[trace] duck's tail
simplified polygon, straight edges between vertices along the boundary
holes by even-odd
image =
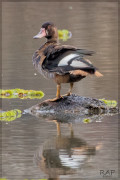
[[[104,75],[100,73],[101,72],[96,71],[95,74],[97,77],[102,77]]]

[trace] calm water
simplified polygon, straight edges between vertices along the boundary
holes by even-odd
[[[96,77],[83,79],[81,82],[75,84],[73,92],[79,95],[88,97],[113,99],[118,101],[118,46],[117,42],[118,24],[117,13],[118,7],[117,3],[108,2],[110,3],[101,2],[97,3],[87,2],[76,3],[54,2],[49,3],[45,2],[35,3],[31,2],[27,3],[23,2],[11,3],[3,3],[2,18],[3,22],[2,27],[2,88],[5,89],[17,88],[28,89],[41,90],[46,94],[42,100],[36,99],[29,100],[15,99],[2,99],[2,110],[6,111],[16,109],[24,110],[46,99],[54,97],[56,92],[56,86],[54,82],[46,79],[36,72],[32,64],[32,56],[35,50],[38,49],[45,40],[35,40],[32,38],[39,30],[42,23],[46,21],[51,21],[55,22],[59,29],[67,29],[71,31],[73,35],[71,39],[63,43],[83,48],[96,51],[96,54],[90,58],[94,65],[99,68],[100,72],[104,74],[103,78],[97,79]],[[111,178],[118,178],[118,115],[110,116],[105,116],[99,121],[96,120],[87,124],[77,121],[70,128],[70,124],[65,123],[61,123],[61,135],[57,131],[57,124],[55,120],[45,116],[38,117],[23,113],[22,117],[10,122],[2,122],[2,177],[10,180],[27,179],[47,179],[52,178],[57,179],[80,179],[84,178],[97,179],[104,178],[100,174],[100,170],[115,170]],[[69,85],[62,85],[62,94],[67,91]],[[33,73],[37,73],[36,77]]]

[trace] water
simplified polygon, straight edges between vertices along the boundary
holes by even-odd
[[[88,97],[113,99],[118,101],[118,44],[117,40],[118,26],[117,3],[109,2],[63,2],[27,2],[9,2],[2,3],[2,21],[2,89],[9,89],[16,88],[42,90],[45,94],[44,99],[29,99],[25,100],[19,99],[2,99],[2,109],[6,111],[16,109],[24,110],[46,99],[55,97],[56,89],[55,83],[46,79],[36,72],[32,64],[32,56],[35,50],[38,49],[45,40],[35,40],[32,38],[39,30],[42,23],[47,21],[51,21],[55,22],[59,29],[67,29],[71,31],[74,36],[66,42],[61,43],[68,44],[82,48],[96,51],[96,54],[90,58],[94,65],[99,68],[99,71],[104,74],[104,78],[87,78],[75,84],[73,92],[79,95]],[[113,170],[112,178],[118,178],[118,115],[103,117],[101,121],[95,121],[86,124],[79,122],[74,123],[72,129],[68,123],[61,123],[61,136],[58,130],[56,121],[45,116],[37,117],[24,113],[21,117],[11,122],[2,122],[2,177],[12,180],[15,179],[46,179],[50,178],[59,179],[75,179],[87,178],[94,179],[103,178],[102,173],[100,176],[100,170],[109,171]],[[66,93],[68,86],[67,84],[62,86],[62,94]],[[37,73],[36,77],[33,73]]]

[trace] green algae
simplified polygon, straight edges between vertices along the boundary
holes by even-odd
[[[26,98],[32,99],[36,99],[34,98],[41,99],[43,96],[44,98],[44,93],[42,91],[30,90],[19,89],[15,88],[17,89],[12,89],[4,90],[0,89],[0,98],[9,98],[9,99],[13,98],[28,99]]]
[[[113,100],[100,99],[99,100],[103,102],[109,107],[116,107],[117,105],[117,101]]]
[[[90,123],[91,121],[91,119],[85,118],[87,119],[83,119],[83,123]]]
[[[18,109],[15,109],[13,110],[0,112],[0,121],[5,121],[9,122],[21,117],[22,115],[22,111]]]
[[[58,30],[58,34],[59,38],[60,39],[64,41],[66,41],[72,37],[72,33],[69,31],[65,29],[61,30]]]

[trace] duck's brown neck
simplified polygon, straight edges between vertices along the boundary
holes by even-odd
[[[46,42],[51,43],[53,42],[58,43],[59,41],[59,39],[54,37],[46,40],[48,41]]]
[[[53,27],[52,30],[49,35],[52,35],[47,37],[47,42],[53,42],[58,43],[58,31],[56,27]]]

